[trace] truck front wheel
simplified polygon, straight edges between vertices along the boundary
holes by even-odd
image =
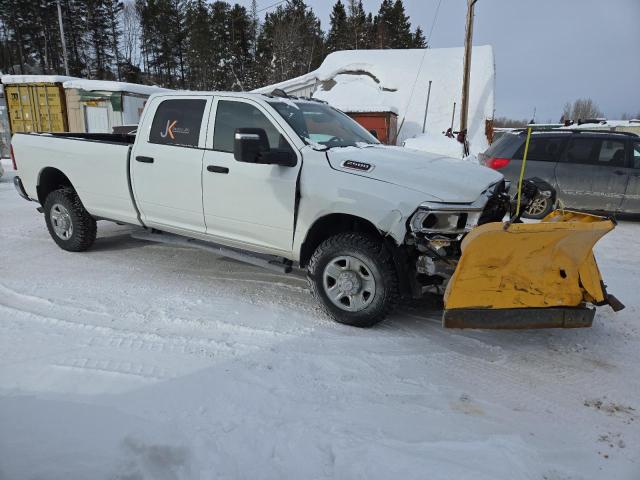
[[[312,256],[308,266],[308,278],[312,292],[329,315],[340,323],[358,327],[370,327],[384,319],[398,303],[399,291],[397,273],[390,253],[382,241],[361,233],[345,233],[333,236],[321,243]]]
[[[52,238],[60,248],[69,251],[78,252],[87,250],[93,243],[96,237],[96,222],[85,209],[75,191],[71,188],[63,188],[51,192],[46,198],[44,205],[45,222]]]

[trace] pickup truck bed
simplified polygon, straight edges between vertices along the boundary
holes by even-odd
[[[130,155],[135,136],[119,134],[64,133],[42,134],[15,134],[21,137],[19,142],[14,142],[15,155],[19,158],[29,158],[28,162],[21,163],[20,168],[21,181],[28,196],[43,203],[36,186],[46,187],[39,179],[52,164],[50,159],[55,158],[56,168],[63,172],[80,196],[86,209],[96,218],[104,218],[137,225],[141,225],[137,209],[132,200],[131,185],[129,170]],[[44,136],[48,141],[43,141]]]

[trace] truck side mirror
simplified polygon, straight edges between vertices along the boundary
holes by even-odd
[[[378,139],[378,137],[377,130],[373,129],[372,129],[368,131],[370,132],[369,133],[374,137],[377,139]]]
[[[256,128],[239,128],[235,130],[234,139],[234,158],[238,161],[250,163],[267,164],[273,164],[283,166],[295,166],[297,163],[297,158],[292,149],[270,149],[268,138],[264,129]]]
[[[264,129],[254,128],[239,128],[235,130],[234,139],[234,157],[237,161],[251,163],[258,163],[258,157],[263,152],[269,151],[269,145],[268,138]]]

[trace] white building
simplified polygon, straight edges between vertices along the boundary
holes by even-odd
[[[429,80],[432,84],[426,127],[428,134],[441,134],[451,126],[453,113],[453,130],[459,130],[464,48],[442,48],[438,49],[376,50],[354,50],[334,52],[327,57],[318,69],[305,75],[276,84],[260,88],[255,92],[268,93],[278,87],[291,95],[318,98],[345,112],[388,111],[397,113],[399,131],[396,143],[400,144],[406,139],[421,133],[423,123]],[[494,104],[495,70],[492,46],[473,46],[469,103],[468,135],[472,152],[482,151],[488,147],[485,132],[485,120],[493,117]]]

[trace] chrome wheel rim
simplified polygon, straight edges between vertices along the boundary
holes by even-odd
[[[67,240],[73,235],[73,226],[69,212],[66,207],[60,204],[54,204],[51,209],[50,214],[50,219],[55,233],[60,239]]]
[[[357,312],[363,310],[372,302],[376,292],[376,285],[371,268],[363,261],[353,256],[346,255],[333,258],[325,267],[323,273],[323,286],[327,296],[333,304],[342,310],[350,312]]]
[[[547,208],[547,204],[548,200],[543,197],[536,197],[528,208],[527,207],[526,213],[530,215],[539,215],[543,213]]]

